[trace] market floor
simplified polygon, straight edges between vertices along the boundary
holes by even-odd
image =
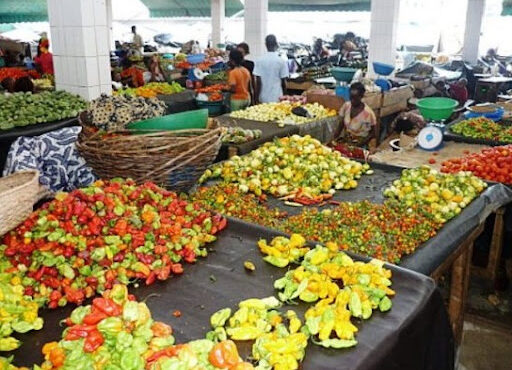
[[[465,321],[463,343],[459,355],[459,365],[457,370],[508,370],[512,369],[512,356],[510,356],[510,344],[512,341],[512,332],[503,329],[478,320],[473,320],[469,317],[469,321]]]

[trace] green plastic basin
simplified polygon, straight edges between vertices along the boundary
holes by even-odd
[[[149,119],[132,123],[127,126],[128,129],[141,130],[154,130],[167,131],[189,129],[202,129],[206,128],[208,119],[208,109],[201,109],[197,110],[182,112]]]
[[[436,121],[448,119],[458,105],[457,101],[453,99],[441,97],[429,97],[418,100],[416,104],[420,112],[425,119],[430,120]]]

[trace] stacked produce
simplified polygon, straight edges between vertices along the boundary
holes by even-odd
[[[292,234],[290,238],[287,238],[282,236],[274,238],[269,245],[264,238],[258,242],[258,246],[261,252],[266,255],[263,260],[277,267],[285,267],[292,263],[298,263],[300,260],[310,249],[306,244],[306,239],[300,234]]]
[[[49,77],[44,77],[34,80],[33,81],[34,86],[36,91],[49,90],[53,90],[54,86],[54,82],[53,78],[47,75],[45,75]]]
[[[331,76],[330,67],[329,65],[326,65],[322,66],[315,66],[304,68],[303,73],[303,77],[307,80],[313,80],[325,77],[327,77]]]
[[[306,96],[300,95],[284,95],[279,98],[280,103],[281,102],[286,101],[286,102],[297,103],[306,104],[307,100]]]
[[[184,91],[184,89],[181,85],[176,82],[169,83],[161,82],[151,82],[143,86],[136,88],[128,88],[117,91],[115,94],[122,95],[138,96],[146,98],[152,98],[158,95],[170,95]]]
[[[443,174],[427,166],[423,166],[415,169],[408,169],[403,171],[400,179],[394,181],[392,186],[384,190],[384,196],[392,198],[396,198],[409,207],[417,204],[428,205],[430,208],[434,217],[437,222],[444,223],[457,215],[474,199],[487,187],[487,184],[475,176],[468,172],[462,172],[455,174]]]
[[[307,335],[301,331],[302,324],[295,311],[289,310],[284,315],[277,309],[281,303],[274,297],[268,297],[263,299],[254,298],[243,301],[238,304],[239,309],[233,315],[230,308],[223,309],[212,315],[210,320],[213,330],[207,334],[207,338],[222,339],[229,338],[240,341],[255,340],[252,349],[253,358],[258,362],[257,369],[265,370],[275,369],[290,370],[299,369],[299,364],[304,358],[308,339]]]
[[[228,127],[227,130],[223,136],[222,141],[223,143],[232,144],[240,144],[252,141],[261,137],[262,131],[257,129],[251,130],[253,129],[244,129],[240,127]]]
[[[63,333],[61,341],[46,343],[42,349],[46,361],[40,366],[43,370],[76,368],[83,369],[101,369],[105,368],[120,369],[214,369],[247,370],[252,368],[251,364],[243,363],[240,358],[235,344],[230,341],[223,341],[217,344],[209,340],[199,340],[184,344],[175,345],[171,327],[161,322],[154,321],[148,308],[145,303],[137,302],[134,297],[128,294],[126,286],[116,284],[111,291],[106,291],[101,298],[94,298],[92,304],[75,309],[65,323],[67,327]]]
[[[373,259],[370,263],[354,262],[347,254],[338,251],[336,244],[328,243],[326,247],[318,246],[306,253],[300,267],[287,272],[284,277],[275,281],[274,287],[280,291],[279,298],[283,301],[293,302],[296,297],[305,302],[319,302],[305,313],[306,320],[305,324],[306,332],[312,336],[313,343],[329,348],[346,348],[356,345],[355,334],[357,328],[351,323],[351,317],[368,320],[376,308],[383,312],[390,310],[392,303],[389,297],[395,294],[390,288],[391,284],[391,271],[384,268],[382,262]]]
[[[451,131],[460,135],[476,139],[493,140],[493,141],[508,142],[512,143],[512,126],[498,123],[490,119],[483,117],[469,119],[456,123],[451,127]]]
[[[220,178],[229,183],[238,183],[242,192],[250,191],[259,196],[264,192],[303,204],[313,204],[321,202],[333,195],[336,190],[357,188],[357,179],[369,169],[368,165],[349,160],[337,152],[323,145],[317,140],[308,136],[295,136],[276,139],[272,142],[268,142],[250,153],[242,157],[234,156],[229,160],[214,166],[206,171],[200,181],[205,181],[210,178]]]
[[[478,177],[486,180],[504,183],[508,184],[512,184],[512,145],[503,146],[484,149],[479,153],[469,154],[461,158],[451,159],[442,163],[441,172],[450,173],[457,173],[461,171],[469,171]]]
[[[227,84],[221,83],[199,88],[195,90],[198,94],[198,100],[206,100],[211,102],[215,102],[222,101],[224,98],[222,93],[225,91],[229,91],[231,89]],[[208,98],[202,98],[201,95],[204,95]]]
[[[276,122],[282,124],[301,124],[330,117],[336,116],[337,112],[335,110],[329,109],[317,103],[310,103],[306,104],[296,103],[291,103],[284,101],[286,102],[272,103],[265,103],[249,107],[243,110],[236,111],[231,113],[231,117],[235,118],[244,119],[267,122]],[[292,110],[299,107],[304,109],[309,113],[309,117],[300,116],[293,113]]]
[[[11,267],[13,266],[6,261],[0,261],[0,313],[1,317],[0,334],[0,351],[10,351],[20,347],[20,341],[11,336],[12,332],[24,333],[33,330],[40,330],[43,325],[43,320],[38,317],[38,306],[36,302],[33,302],[31,298],[24,295],[24,289],[22,285],[16,269]]]
[[[228,79],[228,75],[226,71],[218,71],[220,72],[211,73],[205,76],[204,80],[206,81],[213,82],[222,83],[226,83]]]
[[[29,77],[33,79],[37,79],[41,77],[39,73],[37,71],[24,69],[17,67],[3,67],[5,68],[0,68],[0,82],[7,78],[11,78],[15,80],[24,77]]]
[[[124,129],[126,125],[132,122],[143,120],[163,115],[166,110],[166,106],[164,102],[155,98],[151,99],[140,97],[135,97],[128,95],[121,95],[111,96],[104,95],[92,101],[86,114],[86,122],[96,127],[107,131],[120,130]]]
[[[435,235],[442,226],[440,222],[431,218],[429,207],[417,204],[407,206],[395,201],[389,201],[383,204],[376,204],[364,201],[354,203],[343,202],[333,209],[304,209],[300,214],[292,216],[281,222],[280,229],[289,233],[300,233],[308,239],[325,243],[333,242],[341,249],[395,263],[399,262],[402,256],[413,253],[417,247]]]
[[[79,96],[68,93],[64,91],[57,91],[55,92],[42,92],[38,94],[26,93],[20,92],[9,95],[0,95],[0,130],[10,129],[14,127],[31,125],[39,123],[52,122],[75,117],[88,105]]]
[[[237,184],[217,184],[210,187],[203,187],[198,189],[191,197],[192,202],[201,204],[201,206],[211,211],[221,213],[227,216],[236,217],[252,223],[264,225],[271,227],[277,227],[279,219],[283,218],[286,214],[276,209],[272,210],[265,205],[266,197],[264,194],[257,196],[253,193],[242,193]]]
[[[19,272],[25,295],[33,297],[38,303],[47,303],[51,309],[69,302],[81,304],[85,299],[112,287],[117,282],[126,284],[140,278],[148,285],[157,280],[165,280],[174,274],[181,274],[183,270],[182,261],[193,263],[198,256],[207,256],[205,245],[215,240],[215,234],[226,226],[226,219],[201,209],[200,205],[186,202],[173,193],[160,188],[151,183],[138,186],[131,180],[113,181],[107,182],[99,181],[89,187],[57,195],[55,200],[44,205],[17,228],[4,236],[0,248],[2,254]]]

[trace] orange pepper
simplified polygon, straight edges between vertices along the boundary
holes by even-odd
[[[254,366],[251,364],[247,362],[241,362],[228,369],[230,370],[254,370]]]
[[[232,340],[226,340],[216,344],[210,352],[208,358],[210,363],[214,366],[222,368],[230,368],[240,363],[240,359],[236,345]]]
[[[152,223],[154,219],[154,213],[150,211],[143,211],[141,215],[142,220],[146,223]]]
[[[154,336],[159,337],[166,337],[171,335],[172,334],[172,330],[171,326],[161,322],[155,322],[151,327],[152,333],[153,331]]]

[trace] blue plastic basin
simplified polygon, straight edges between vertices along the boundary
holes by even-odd
[[[395,68],[394,66],[378,62],[373,62],[372,65],[373,65],[373,69],[375,73],[383,76],[387,76],[391,74],[394,70]]]

